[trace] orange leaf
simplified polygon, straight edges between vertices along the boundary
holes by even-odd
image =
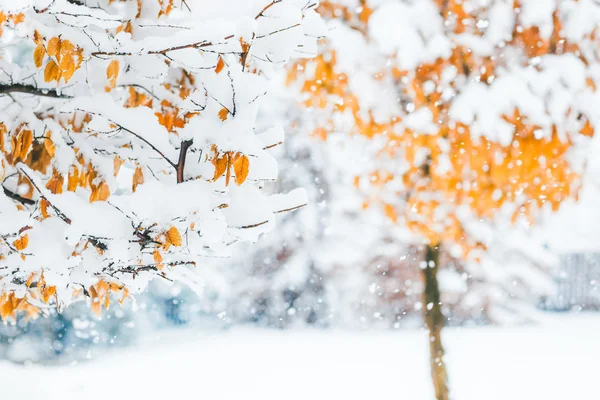
[[[229,112],[227,108],[223,107],[219,112],[218,114],[220,119],[224,122],[227,119]]]
[[[79,185],[79,171],[77,167],[78,166],[72,166],[72,170],[69,172],[67,184],[67,190],[73,192],[75,192],[77,188]]]
[[[43,39],[40,33],[36,30],[34,32],[33,38],[34,42],[36,45],[40,45],[43,44]]]
[[[589,120],[586,120],[586,122],[583,128],[581,129],[580,134],[584,135],[585,136],[592,137],[594,134],[594,129]]]
[[[114,88],[116,85],[116,80],[119,73],[119,61],[115,59],[113,59],[109,64],[106,72],[107,78],[109,81],[109,88]]]
[[[396,223],[398,219],[398,215],[396,210],[393,206],[389,204],[385,204],[384,207],[384,212],[387,217],[393,222]]]
[[[25,234],[18,239],[13,242],[14,247],[18,250],[22,250],[26,248],[28,244],[28,236],[29,235]]]
[[[45,303],[48,303],[50,297],[56,293],[56,287],[54,286],[43,286],[41,290],[42,298]]]
[[[225,65],[223,60],[220,55],[218,58],[217,66],[216,64],[215,72],[218,74],[221,72]]]
[[[139,167],[137,167],[134,173],[133,178],[132,187],[132,191],[135,192],[139,184],[143,184],[144,182],[144,177],[142,169]]]
[[[35,49],[33,55],[33,57],[36,68],[40,68],[42,66],[44,58],[46,51],[43,45],[39,44]]]
[[[119,172],[122,165],[124,164],[125,160],[120,159],[120,157],[116,156],[115,157],[113,163],[113,173],[115,177],[117,176]]]
[[[93,189],[89,199],[89,202],[102,201],[106,201],[110,195],[110,191],[106,182],[102,182],[100,185]]]
[[[245,155],[241,155],[234,163],[235,181],[237,185],[241,185],[246,179],[248,175],[249,171],[249,158]]]
[[[42,198],[40,207],[42,216],[44,219],[49,218],[48,208],[50,205],[50,203],[44,198]]]
[[[156,249],[153,253],[153,258],[156,263],[161,263],[163,260],[162,256],[158,249]]]
[[[58,37],[54,37],[49,40],[46,50],[51,57],[55,57],[59,54],[60,50],[60,40]]]
[[[166,236],[166,245],[167,250],[171,245],[178,247],[182,245],[182,239],[180,234],[177,228],[176,227],[172,227],[167,231]]]
[[[54,60],[50,60],[46,66],[44,72],[44,78],[45,82],[50,82],[54,80],[58,80],[59,74],[59,69],[57,65]]]
[[[227,157],[225,156],[220,157],[222,158],[218,158],[212,161],[215,166],[215,171],[213,179],[215,181],[221,177],[225,172],[227,168],[228,163],[227,162]]]
[[[55,153],[56,147],[51,139],[47,138],[45,138],[44,141],[44,146],[47,152],[50,157],[53,157]]]
[[[51,178],[46,185],[46,188],[52,192],[54,194],[60,194],[63,192],[64,178],[56,169],[54,169],[53,174]]]

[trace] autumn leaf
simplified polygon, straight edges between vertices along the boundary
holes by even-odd
[[[53,174],[51,178],[46,185],[46,188],[52,192],[54,194],[60,194],[63,192],[64,178],[56,169],[54,169]]]
[[[165,247],[168,251],[168,248],[172,245],[176,247],[178,247],[182,245],[182,239],[180,234],[176,227],[172,227],[167,231],[166,236],[166,240]]]
[[[594,129],[589,120],[586,120],[586,122],[584,126],[580,131],[580,135],[581,134],[585,136],[592,137],[594,134]]]
[[[68,176],[67,185],[67,190],[74,193],[79,185],[79,170],[76,166],[72,166]]]
[[[144,182],[144,177],[142,169],[138,166],[135,171],[133,176],[132,187],[132,191],[135,192],[139,184],[143,184]]]
[[[92,189],[92,192],[89,199],[89,202],[102,201],[106,201],[110,195],[110,191],[106,182],[102,182],[101,184],[96,187]]]
[[[59,71],[58,66],[54,60],[50,60],[47,64],[44,71],[44,78],[45,82],[50,82],[54,80],[58,80],[59,75]]]
[[[228,165],[227,158],[226,156],[221,156],[223,157],[213,159],[213,164],[215,167],[215,171],[213,179],[215,181],[221,177],[225,172],[227,169]]]
[[[219,112],[218,114],[220,119],[224,122],[227,118],[229,113],[229,111],[227,108],[223,107]]]
[[[48,208],[50,205],[50,203],[44,198],[42,198],[40,206],[41,213],[43,218],[45,219],[49,218],[50,214],[48,212]]]
[[[46,51],[43,45],[39,44],[35,49],[33,55],[34,61],[36,68],[40,68],[42,66]]]
[[[46,150],[46,151],[50,157],[53,157],[55,153],[56,147],[51,139],[47,138],[45,138],[44,141],[44,146]],[[48,134],[50,133],[49,131]]]
[[[106,71],[106,75],[109,82],[109,84],[108,88],[113,89],[116,85],[116,83],[117,77],[119,73],[119,61],[115,59],[113,59],[109,64],[107,69]]]
[[[242,155],[237,158],[233,165],[235,174],[235,183],[240,186],[246,179],[248,175],[249,171],[249,160],[246,155]]]
[[[392,222],[396,223],[398,219],[398,215],[396,210],[393,206],[389,204],[385,204],[384,207],[384,212],[387,218],[388,217]]]
[[[43,39],[39,31],[36,30],[34,31],[33,40],[36,45],[42,45],[43,43]]]
[[[160,270],[165,266],[162,264],[163,258],[159,250],[157,248],[153,253],[153,258],[156,264],[157,269]]]
[[[50,297],[56,293],[56,287],[54,286],[48,286],[44,285],[41,289],[41,293],[43,301],[47,304],[50,299]]]
[[[156,263],[161,263],[163,260],[162,256],[158,249],[156,249],[153,253],[153,258]]]
[[[218,59],[217,65],[216,66],[215,71],[218,75],[221,72],[224,67],[225,64],[221,56],[219,56]]]
[[[49,56],[54,57],[55,57],[59,54],[60,50],[60,39],[57,37],[52,37],[48,42],[48,44],[46,50]]]
[[[28,244],[28,236],[29,235],[25,234],[18,239],[13,242],[13,246],[18,250],[20,251],[26,248]]]
[[[122,165],[124,164],[125,160],[122,160],[120,157],[116,156],[115,157],[113,163],[113,175],[116,177],[118,174]]]

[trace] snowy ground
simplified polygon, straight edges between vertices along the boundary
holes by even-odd
[[[389,399],[432,400],[428,377],[425,333],[417,331],[379,332],[281,331],[245,330],[216,334],[200,334],[188,331],[172,332],[154,340],[147,340],[136,349],[106,354],[86,363],[59,367],[19,366],[0,361],[0,394],[2,399],[18,400],[36,398],[69,400],[108,399],[262,399],[306,400],[311,399]],[[555,400],[575,400],[597,398],[597,380],[600,357],[600,315],[554,317],[544,325],[514,328],[472,328],[448,329],[445,337],[454,398],[458,400]]]

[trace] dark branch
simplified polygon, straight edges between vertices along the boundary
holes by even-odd
[[[187,153],[188,149],[192,144],[194,140],[186,140],[181,143],[179,158],[176,170],[177,170],[177,183],[182,183],[184,180],[184,171]]]
[[[36,96],[48,97],[60,99],[70,99],[73,97],[59,93],[54,89],[44,89],[38,88],[32,85],[16,84],[0,84],[0,94],[6,94],[19,93],[28,94]]]
[[[28,205],[34,205],[35,201],[21,196],[16,193],[9,191],[6,187],[2,187],[4,192],[6,196],[23,204]]]

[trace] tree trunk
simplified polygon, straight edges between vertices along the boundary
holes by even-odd
[[[428,329],[429,333],[430,360],[432,379],[437,400],[449,400],[449,396],[448,378],[443,358],[444,351],[441,339],[441,334],[445,319],[441,310],[440,297],[440,293],[437,278],[439,255],[439,246],[434,246],[428,245],[426,248],[426,258],[427,266],[421,269],[421,274],[424,285],[424,289],[422,297],[422,302],[423,318]]]

